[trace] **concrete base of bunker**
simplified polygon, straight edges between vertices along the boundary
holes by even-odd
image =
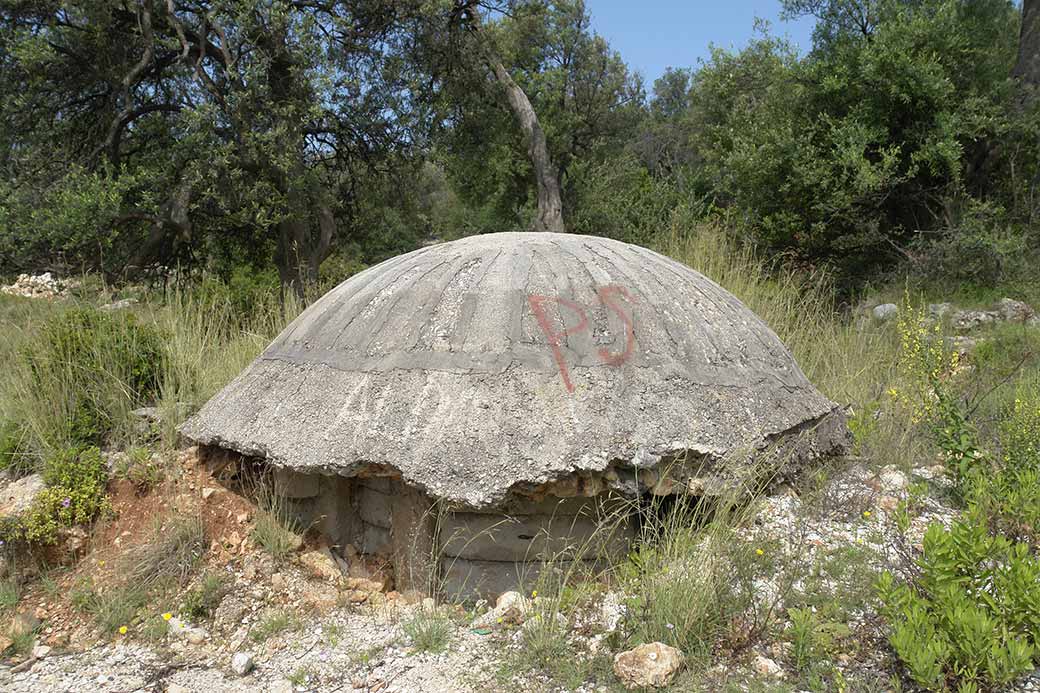
[[[318,531],[347,554],[349,544],[365,555],[385,557],[392,568],[395,589],[436,593],[451,600],[468,601],[536,585],[547,564],[560,574],[590,573],[626,553],[637,533],[634,517],[627,510],[631,503],[607,494],[590,498],[547,497],[537,502],[519,498],[492,509],[453,508],[435,501],[391,475],[348,478],[274,470],[275,492],[292,500],[290,507],[301,525]]]
[[[268,472],[276,495],[284,500],[300,526],[320,533],[345,559],[361,554],[387,567],[395,590],[416,590],[458,601],[492,598],[507,590],[540,588],[581,577],[592,576],[627,554],[640,534],[640,523],[647,520],[646,508],[667,509],[675,498],[723,497],[729,502],[748,497],[797,472],[803,461],[843,453],[847,434],[840,418],[827,416],[771,440],[767,446],[719,458],[685,451],[643,468],[622,460],[607,466],[601,473],[578,472],[545,483],[516,485],[499,503],[474,507],[436,499],[405,481],[393,467],[371,464],[353,468],[354,476],[288,470],[214,446],[202,446],[203,457],[209,464],[243,464]]]

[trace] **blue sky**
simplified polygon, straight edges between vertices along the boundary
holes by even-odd
[[[692,67],[709,56],[709,45],[740,48],[753,36],[755,17],[769,20],[774,34],[786,35],[803,53],[808,52],[813,24],[811,17],[788,22],[780,22],[781,3],[777,0],[725,0],[721,2],[700,0],[586,0],[587,9],[591,16],[593,29],[608,40],[614,49],[619,51],[630,67],[642,73],[649,88],[666,67]]]

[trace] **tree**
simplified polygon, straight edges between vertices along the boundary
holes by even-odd
[[[478,0],[460,0],[457,12],[468,29],[474,36],[478,47],[494,77],[504,90],[510,106],[519,124],[527,142],[528,151],[537,186],[537,213],[534,219],[533,230],[565,233],[562,199],[557,171],[549,152],[545,135],[534,109],[524,90],[515,82],[492,46],[482,27]]]
[[[583,1],[555,0],[551,2],[519,1],[498,4],[456,3],[455,8],[468,7],[471,15],[456,14],[451,26],[465,30],[452,32],[439,43],[453,48],[434,57],[438,64],[433,70],[441,87],[439,103],[446,125],[436,137],[450,181],[465,203],[486,210],[481,226],[500,229],[524,225],[529,199],[532,207],[530,227],[545,228],[545,210],[556,207],[554,187],[559,190],[564,218],[577,206],[574,166],[596,157],[634,131],[641,114],[642,84],[629,73],[624,63],[602,38],[592,34]],[[502,103],[509,103],[512,116],[538,126],[537,130],[510,127],[503,116]]]
[[[1028,108],[1035,104],[1040,88],[1040,3],[1035,0],[1023,0],[1021,21],[1017,56],[1012,75],[1018,82],[1020,91],[1018,103],[1024,108]]]
[[[403,56],[411,36],[404,20],[416,14],[419,2],[296,2],[285,0],[269,2],[189,0],[74,0],[67,2],[5,0],[0,7],[3,84],[29,83],[26,96],[3,111],[5,135],[11,138],[6,164],[14,182],[7,195],[32,205],[33,191],[61,186],[62,172],[77,167],[119,191],[118,212],[111,217],[106,240],[122,238],[110,247],[124,264],[166,263],[200,249],[232,243],[274,257],[283,285],[301,294],[335,246],[367,180],[405,161],[400,152],[423,144],[415,105],[421,102],[421,84]],[[80,261],[110,269],[115,258],[96,256],[79,247]]]

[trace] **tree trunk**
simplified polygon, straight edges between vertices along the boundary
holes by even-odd
[[[460,8],[465,17],[487,64],[493,72],[497,81],[504,87],[510,107],[517,119],[527,141],[528,153],[536,177],[538,213],[533,225],[533,231],[565,232],[562,209],[562,199],[558,174],[548,150],[546,139],[530,100],[522,89],[513,79],[483,34],[479,12],[473,0],[467,0]]]
[[[1016,63],[1011,74],[1019,83],[1018,105],[1024,110],[1030,107],[1036,102],[1040,85],[1040,0],[1023,0],[1019,47]]]
[[[315,284],[318,279],[320,266],[329,256],[337,225],[331,209],[326,204],[319,202],[312,204],[305,194],[297,193],[289,196],[295,213],[278,223],[278,240],[275,257],[283,290],[291,290],[298,299],[304,299],[306,288]],[[317,218],[318,233],[316,239],[311,233],[312,227],[307,213],[312,207]]]
[[[546,139],[535,112],[527,96],[511,77],[501,61],[494,59],[492,65],[496,78],[504,87],[511,107],[523,131],[528,144],[528,153],[536,176],[538,212],[532,230],[565,233],[565,228],[562,213],[562,201],[557,172],[548,151]]]

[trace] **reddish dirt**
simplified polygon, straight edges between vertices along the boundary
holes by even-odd
[[[43,642],[52,646],[83,645],[74,634],[85,634],[83,626],[91,627],[90,618],[73,605],[71,597],[77,588],[89,583],[100,589],[120,586],[125,553],[150,538],[165,518],[180,514],[200,512],[210,546],[203,560],[210,566],[223,566],[251,548],[249,537],[255,507],[249,500],[221,485],[200,462],[193,449],[172,454],[167,481],[152,489],[142,490],[128,480],[113,480],[107,489],[112,514],[96,523],[78,556],[70,556],[66,549],[52,549],[40,556],[39,572],[49,574],[55,586],[49,593],[38,579],[26,586],[20,610],[32,612],[43,621]]]

